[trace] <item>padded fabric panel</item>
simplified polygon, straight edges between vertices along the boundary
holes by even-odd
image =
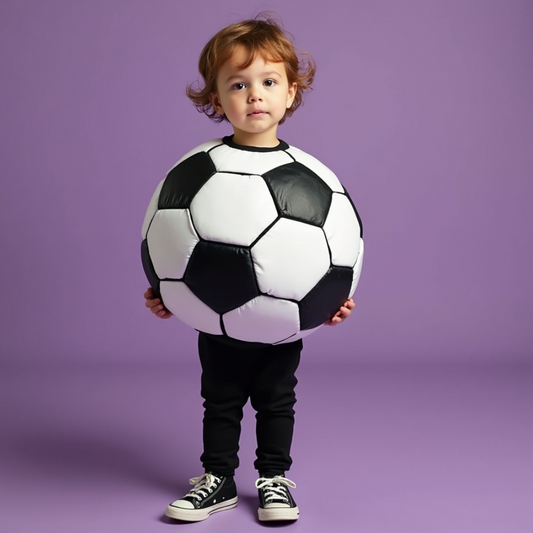
[[[305,222],[321,227],[325,221],[330,207],[332,190],[315,173],[300,163],[294,162],[282,166],[264,174],[264,178],[270,186],[281,215]]]
[[[152,196],[151,200],[146,211],[142,227],[142,238],[145,239],[150,225],[154,215],[157,211],[160,192],[162,188],[163,184],[165,180],[161,180]]]
[[[261,291],[266,294],[282,298],[298,300],[302,299],[326,273],[330,265],[330,258],[325,236],[321,229],[298,221],[281,218],[261,238],[251,249],[258,283]]]
[[[313,156],[295,147],[290,146],[287,152],[293,156],[295,160],[301,163],[310,169],[324,180],[331,190],[337,192],[343,192],[343,187],[336,175],[325,165]]]
[[[181,279],[184,274],[188,261],[199,239],[192,225],[188,209],[168,209],[158,211],[154,217],[147,236],[148,245],[155,271],[160,279]]]
[[[283,340],[283,341],[275,343],[273,344],[283,344],[296,341],[297,340],[302,339],[309,335],[313,333],[322,327],[322,325],[315,328],[307,330],[302,330],[298,333],[295,335]]]
[[[163,184],[159,198],[158,209],[169,209],[188,208],[192,200],[196,194],[215,172],[215,168],[208,154],[204,152],[199,152],[194,155],[184,160],[169,172]]]
[[[245,248],[224,244],[201,241],[196,246],[190,259],[185,275],[184,280],[190,288],[201,300],[218,313],[224,313],[242,305],[260,294],[254,276],[254,269],[249,250]]]
[[[261,177],[250,175],[226,174],[217,172],[196,195],[191,204],[191,212],[195,227],[202,238],[206,240],[244,246],[249,246],[277,217],[277,210],[271,195],[265,182]]]
[[[273,344],[299,332],[299,311],[296,303],[264,296],[259,296],[240,307],[222,316],[227,335],[238,339],[250,342],[259,342]]]
[[[148,251],[148,246],[147,241],[148,240],[144,239],[141,244],[141,256],[142,264],[145,274],[150,285],[154,290],[155,294],[157,298],[161,298],[160,291],[160,281],[156,273],[154,268]]]
[[[315,328],[330,319],[333,315],[348,298],[352,284],[353,272],[352,268],[336,267],[332,267],[327,274],[299,304],[300,310],[300,315],[301,329],[305,330]]]
[[[351,203],[345,195],[334,193],[332,197],[332,201],[331,208],[325,223],[324,229],[330,248],[332,256],[332,264],[337,266],[354,267],[359,251],[360,237],[359,239],[360,231],[359,223]]]
[[[224,144],[222,138],[217,138],[206,142],[199,145],[192,149],[181,157],[174,166],[173,168],[180,164],[183,160],[184,161],[197,153],[202,152],[208,152],[215,147],[219,145]]]
[[[172,281],[163,281],[161,284],[161,291],[165,305],[175,316],[189,326],[200,331],[217,335],[222,335],[222,330],[220,324],[220,316],[195,296],[185,283]]]
[[[249,151],[237,149],[224,144],[213,149],[209,154],[212,159],[218,172],[228,172],[259,175],[267,172],[279,166],[290,163],[294,160],[288,154],[283,151],[261,152]]]
[[[354,211],[358,220],[358,222],[360,229],[360,237],[363,238],[363,227],[362,220],[353,201],[351,197],[346,189],[344,189],[344,193],[352,205]]]
[[[364,254],[364,242],[361,238],[359,253],[356,263],[354,267],[354,271],[351,289],[350,290],[350,297],[352,297],[356,289],[359,282],[360,277],[363,264]]]

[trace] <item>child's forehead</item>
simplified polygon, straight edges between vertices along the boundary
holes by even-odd
[[[256,63],[276,65],[285,67],[283,60],[280,58],[276,58],[267,50],[260,49],[258,50],[251,50],[242,45],[238,45],[230,52],[227,58],[220,66],[220,68],[227,65],[237,69],[243,70]]]

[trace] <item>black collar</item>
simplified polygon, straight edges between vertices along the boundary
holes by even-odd
[[[233,148],[242,150],[246,151],[257,152],[269,152],[285,150],[289,148],[288,144],[281,139],[277,146],[273,147],[265,147],[245,146],[237,144],[233,141],[233,135],[230,136],[227,136],[222,139],[223,143]]]

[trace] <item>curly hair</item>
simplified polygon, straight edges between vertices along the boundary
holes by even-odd
[[[282,28],[280,24],[272,18],[260,14],[255,19],[245,20],[228,26],[219,31],[205,46],[200,56],[198,65],[199,71],[204,81],[203,85],[189,84],[186,89],[186,94],[194,104],[199,112],[203,112],[211,119],[216,122],[227,121],[227,117],[216,112],[210,101],[210,95],[216,92],[216,82],[219,69],[230,58],[237,47],[242,45],[249,53],[248,59],[240,68],[246,69],[255,59],[258,54],[266,61],[273,62],[284,62],[289,84],[297,83],[296,95],[291,106],[280,121],[281,125],[303,102],[303,95],[306,90],[310,90],[313,82],[316,70],[316,64],[310,55],[305,52],[299,51],[300,59],[295,48],[288,35]]]

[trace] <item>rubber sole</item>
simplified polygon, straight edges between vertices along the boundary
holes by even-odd
[[[214,505],[205,509],[183,509],[169,504],[165,512],[165,516],[173,519],[191,522],[196,522],[205,520],[212,514],[222,511],[228,510],[236,507],[238,502],[238,497]]]
[[[299,511],[298,507],[290,508],[282,507],[277,508],[258,508],[258,517],[260,521],[293,521],[299,519]]]

